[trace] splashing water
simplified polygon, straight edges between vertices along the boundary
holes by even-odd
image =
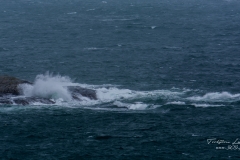
[[[20,85],[20,87],[22,90],[24,95],[30,97],[38,97],[52,99],[56,100],[58,99],[62,99],[66,101],[70,101],[72,99],[71,94],[66,87],[67,86],[68,86],[72,83],[70,78],[65,76],[59,76],[61,75],[53,76],[52,74],[46,73],[44,76],[43,74],[37,75],[37,76],[33,84],[34,85],[24,84]]]
[[[37,97],[51,99],[55,101],[57,105],[63,105],[62,101],[63,102],[68,105],[81,106],[96,106],[94,105],[102,106],[102,104],[108,104],[109,106],[113,106],[121,108],[126,108],[131,110],[135,110],[154,109],[161,106],[166,105],[192,105],[196,107],[220,107],[231,104],[231,102],[236,102],[240,101],[240,94],[232,94],[228,92],[211,92],[201,96],[193,90],[187,89],[178,89],[174,88],[169,90],[138,91],[127,89],[120,89],[119,87],[112,85],[90,85],[77,83],[73,83],[69,77],[65,76],[55,75],[47,73],[43,74],[37,75],[33,84],[23,84],[19,86],[22,91],[24,96],[29,97]],[[97,100],[92,100],[86,97],[80,97],[82,101],[75,101],[72,97],[71,93],[66,86],[79,86],[85,88],[90,88],[96,91]],[[191,96],[188,94],[191,93]]]

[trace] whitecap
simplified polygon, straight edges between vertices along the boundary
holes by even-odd
[[[198,104],[192,103],[194,104],[190,104],[196,107],[200,107],[204,108],[211,107],[222,107],[226,105],[223,105],[221,103],[221,105],[207,104]]]
[[[202,96],[193,96],[186,99],[193,101],[198,101],[213,102],[229,102],[236,101],[240,100],[240,94],[232,94],[228,92],[215,92],[211,93],[208,93]]]
[[[70,14],[77,14],[77,12],[70,12],[66,14],[72,15]]]
[[[180,101],[175,101],[166,103],[167,104],[182,105],[185,105],[187,103]]]
[[[158,26],[151,26],[151,29],[154,29]]]
[[[121,108],[126,108],[130,110],[143,110],[150,109],[154,109],[161,106],[162,105],[156,105],[146,104],[142,102],[128,103],[124,103],[119,101],[115,101],[113,104]]]
[[[84,48],[84,50],[105,50],[103,49],[108,50],[105,48],[100,48],[94,47],[90,47],[88,48]]]
[[[104,19],[100,21],[106,22],[111,21],[109,22],[114,21],[131,21],[136,19],[121,18],[123,19]]]
[[[194,137],[199,136],[201,135],[195,134],[193,133],[192,136]]]
[[[89,9],[86,11],[94,11],[96,9]]]

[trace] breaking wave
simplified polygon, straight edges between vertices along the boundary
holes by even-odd
[[[238,100],[240,100],[240,94],[233,94],[226,92],[215,92],[213,93],[208,93],[202,96],[196,96],[190,97],[187,99],[194,101],[199,101],[214,102],[230,102]]]
[[[116,108],[123,109],[136,110],[155,109],[164,106],[181,105],[179,106],[191,105],[197,107],[219,107],[232,105],[234,101],[235,102],[240,101],[240,94],[232,94],[228,92],[218,92],[206,93],[199,96],[199,91],[187,89],[180,89],[174,88],[167,90],[138,91],[127,89],[121,88],[121,86],[113,85],[91,85],[78,83],[74,83],[69,77],[65,76],[58,75],[54,75],[48,73],[44,74],[37,75],[35,79],[33,84],[23,84],[18,87],[21,89],[23,96],[21,97],[36,97],[49,99],[56,103],[47,105],[56,105],[61,106],[76,107],[107,108]],[[96,99],[85,97],[79,94],[77,98],[82,99],[78,101],[72,98],[72,95],[67,86],[77,86],[93,90],[96,92]],[[44,105],[44,103],[38,102],[33,102],[29,105]]]
[[[23,84],[19,86],[23,92],[23,96],[24,95],[28,97],[38,97],[52,99],[56,100],[58,99],[62,99],[66,101],[70,101],[72,99],[71,96],[71,95],[66,87],[67,86],[71,84],[71,80],[69,77],[57,75],[58,76],[53,76],[53,75],[48,73],[44,75],[42,74],[41,74],[37,76],[33,84],[34,85],[27,84]]]

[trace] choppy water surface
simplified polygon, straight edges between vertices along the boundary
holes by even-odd
[[[240,2],[236,0],[202,0],[180,0],[121,1],[73,0],[69,1],[59,0],[11,0],[0,2],[0,75],[6,74],[34,82],[33,86],[22,86],[25,96],[37,95],[41,97],[49,96],[57,103],[53,105],[46,105],[39,103],[33,103],[27,106],[5,105],[0,105],[0,159],[155,159],[238,159],[240,152],[238,148],[239,129],[240,85],[239,81],[240,65]],[[79,102],[72,100],[66,88],[66,84],[84,87],[96,90],[98,100],[91,100],[86,98]]]

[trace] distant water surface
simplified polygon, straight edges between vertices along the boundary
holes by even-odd
[[[27,106],[7,105],[0,105],[0,159],[238,159],[240,151],[236,143],[233,148],[231,144],[239,139],[240,76],[240,0],[153,0],[145,1],[141,0],[121,1],[108,0],[104,1],[92,0],[9,0],[0,2],[0,74],[13,76],[34,82],[34,91],[52,96],[56,105],[32,104]],[[63,87],[66,83],[96,90],[98,100],[83,99],[80,103],[64,98],[62,92],[59,88]],[[218,144],[217,140],[228,142]],[[29,92],[29,87],[24,89]]]

